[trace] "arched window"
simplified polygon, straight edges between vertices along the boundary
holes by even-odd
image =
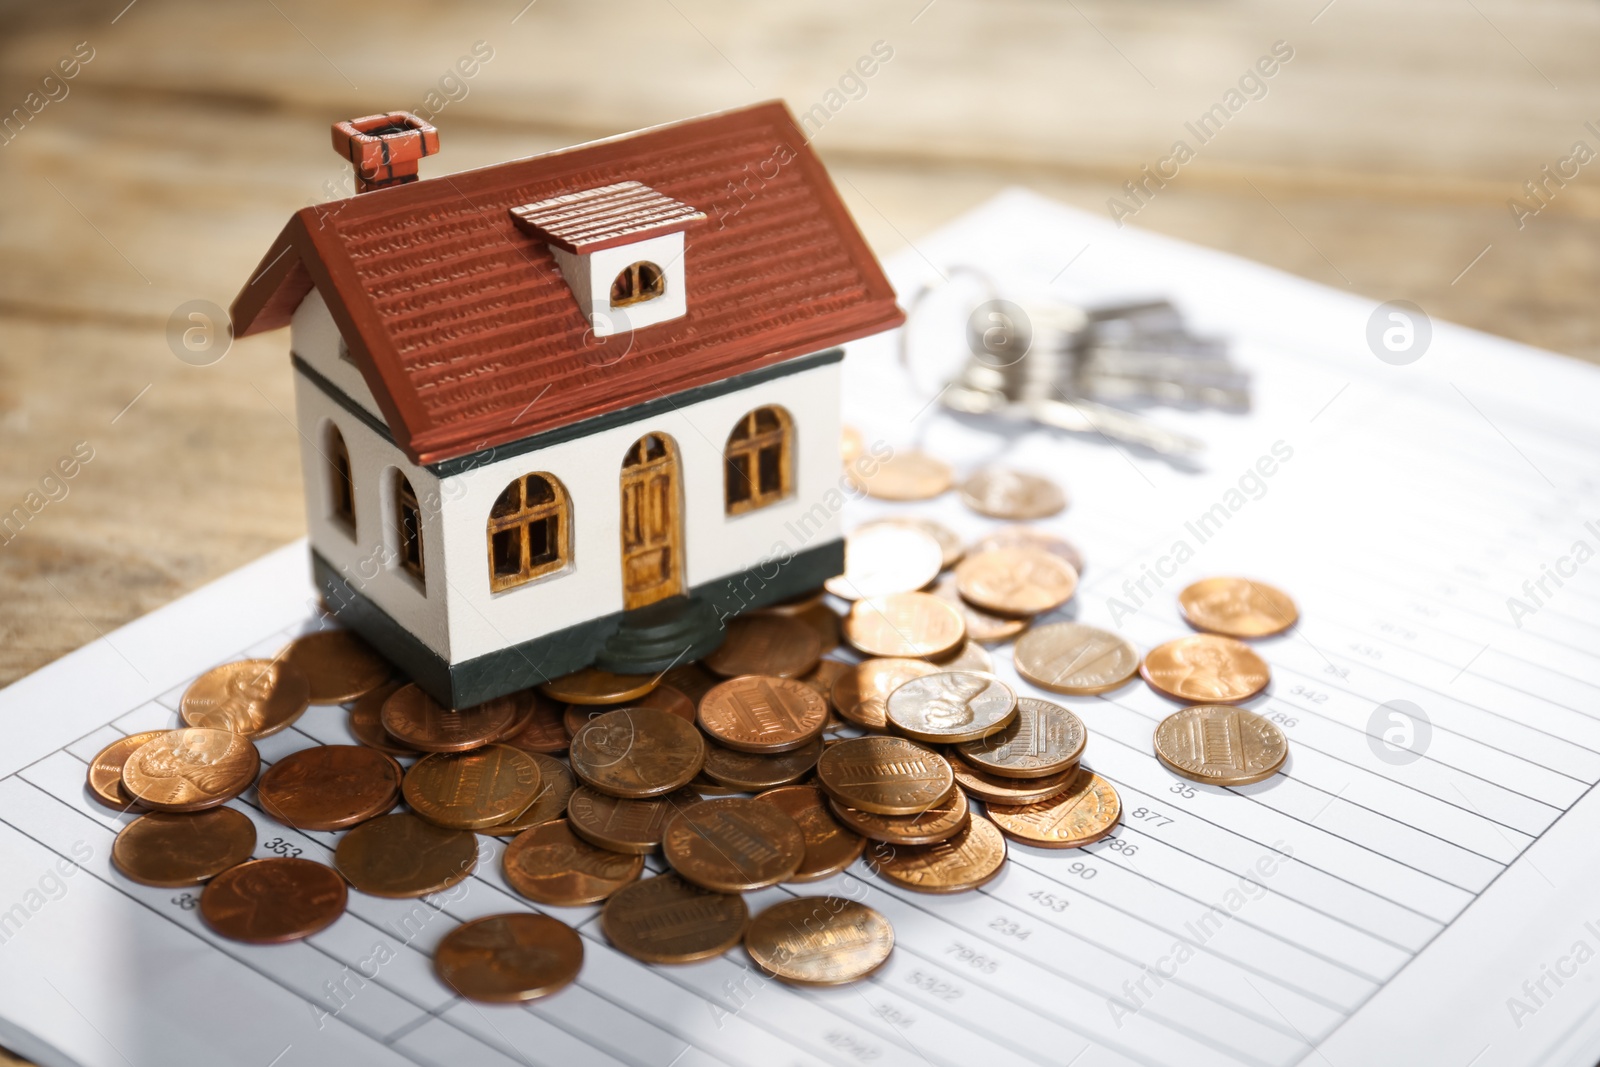
[[[630,265],[617,275],[611,286],[610,299],[611,306],[618,307],[639,303],[661,296],[665,290],[665,276],[660,267],[648,261],[640,261]]]
[[[395,488],[395,522],[397,555],[400,566],[419,581],[425,583],[425,561],[421,510],[415,493],[407,478],[397,472]]]
[[[517,586],[562,568],[570,561],[570,508],[568,495],[558,479],[551,475],[536,473],[519,478],[506,487],[493,505],[487,526],[491,591],[497,592]]]
[[[792,419],[782,407],[766,406],[754,410],[742,416],[729,436],[725,453],[725,488],[726,510],[728,514],[739,514],[767,506],[792,493]]]
[[[327,433],[325,455],[328,465],[329,495],[329,514],[336,524],[341,526],[354,538],[356,530],[355,493],[352,467],[348,450],[342,435],[337,427],[330,424]]]

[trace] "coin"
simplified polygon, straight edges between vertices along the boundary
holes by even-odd
[[[964,554],[964,546],[958,534],[943,524],[927,518],[908,516],[898,516],[889,518],[874,520],[857,528],[857,532],[881,525],[909,527],[930,535],[941,548],[941,569],[953,566]]]
[[[1203,705],[1184,709],[1167,717],[1156,728],[1153,740],[1156,756],[1170,769],[1188,779],[1221,786],[1242,785],[1262,781],[1278,772],[1285,762],[1289,751],[1285,736],[1275,724],[1247,710],[1227,706]]]
[[[416,757],[422,753],[402,743],[384,729],[381,719],[382,708],[388,697],[408,683],[393,681],[384,684],[357,699],[349,715],[348,724],[350,731],[360,743],[391,756],[400,757]]]
[[[887,698],[897,687],[915,678],[940,672],[941,668],[924,660],[898,657],[880,657],[865,660],[835,681],[830,697],[834,706],[844,718],[869,730],[883,731],[887,729]]]
[[[1110,691],[1123,685],[1137,673],[1140,661],[1133,646],[1113,633],[1080,623],[1058,622],[1036,628],[1017,641],[1014,651],[1015,666],[1020,676],[1042,689],[1069,695],[1092,695]]]
[[[980,815],[972,815],[967,826],[948,840],[927,846],[909,847],[877,842],[868,848],[866,858],[869,865],[888,881],[914,891],[938,894],[955,893],[974,889],[993,879],[1003,867],[1007,852],[1004,838],[992,822]]]
[[[934,580],[943,566],[943,550],[931,534],[908,525],[880,523],[861,527],[846,536],[845,573],[829,578],[824,585],[827,591],[846,600],[853,600],[919,590]]]
[[[446,934],[434,951],[434,969],[440,980],[468,1000],[489,1003],[517,1003],[535,1000],[557,992],[576,979],[584,956],[581,937],[568,925],[547,915],[519,912],[487,916],[465,923]]]
[[[956,755],[948,756],[957,785],[970,796],[990,804],[1016,805],[1032,803],[1054,797],[1070,786],[1079,768],[1076,764],[1050,776],[1030,779],[1007,778],[980,771]]]
[[[961,598],[955,574],[948,574],[941,577],[933,589],[933,594],[955,608],[962,618],[968,641],[990,644],[1012,639],[1027,629],[1031,620],[1026,617],[1011,617],[994,614],[973,606]]]
[[[846,869],[862,854],[866,842],[864,837],[846,828],[830,811],[826,795],[815,785],[788,785],[762,792],[757,799],[773,805],[786,813],[800,826],[805,842],[804,855],[800,867],[787,881],[793,883],[811,882],[827,878]]]
[[[770,906],[753,918],[745,937],[745,949],[759,968],[786,983],[811,986],[835,986],[857,981],[870,975],[886,963],[894,944],[894,931],[886,918],[874,909],[855,901],[833,897],[795,897]]]
[[[269,736],[287,728],[306,710],[309,702],[309,682],[298,669],[280,661],[250,659],[221,665],[204,673],[187,688],[180,701],[180,713],[187,726],[229,731],[253,739]]]
[[[650,708],[669,712],[691,723],[698,722],[696,703],[676,687],[664,683],[641,698],[615,705],[593,705],[571,704],[565,706],[563,713],[563,728],[568,741],[590,720],[610,711],[633,707]],[[707,689],[721,681],[713,678]]]
[[[869,656],[934,657],[948,653],[959,647],[966,635],[964,622],[956,608],[930,593],[910,592],[856,601],[845,620],[843,633],[851,645]]]
[[[874,461],[861,457],[848,470],[851,480],[870,496],[880,499],[900,501],[913,501],[930,499],[944,493],[952,485],[953,473],[947,464],[919,450],[907,448],[894,451],[888,457]]]
[[[345,910],[347,902],[346,883],[335,870],[322,864],[299,858],[276,857],[253,860],[231,867],[208,882],[200,895],[199,910],[204,921],[218,934],[232,940],[258,944],[280,943],[305,938],[331,925]]]
[[[707,691],[721,680],[697,663],[678,665],[669,669],[661,675],[660,683],[671,687],[686,696],[695,707]]]
[[[518,893],[539,903],[561,906],[578,906],[602,901],[624,885],[637,879],[644,866],[643,856],[622,854],[598,847],[574,835],[566,819],[556,819],[523,831],[509,842],[502,857],[503,870],[508,883]]]
[[[651,691],[663,679],[655,675],[622,675],[591,668],[587,668],[545,683],[539,687],[540,691],[558,701],[575,704],[613,704],[636,699]]]
[[[819,655],[824,655],[839,646],[842,638],[842,624],[840,616],[825,604],[818,604],[793,616],[813,630],[819,640]]]
[[[967,671],[943,671],[904,682],[889,695],[886,705],[888,724],[896,731],[917,740],[953,744],[981,738],[1005,728],[1017,715],[1017,696],[1011,688],[992,674]]]
[[[980,514],[1001,519],[1040,519],[1057,514],[1067,507],[1067,497],[1055,483],[1039,475],[1004,467],[986,467],[975,472],[962,483],[959,491],[963,504]]]
[[[809,672],[798,679],[811,686],[826,698],[831,696],[832,687],[839,677],[852,671],[852,665],[838,660],[823,659]]]
[[[195,886],[250,858],[257,840],[254,825],[246,815],[232,808],[222,807],[196,813],[182,814],[156,812],[144,815],[125,825],[114,840],[111,857],[118,870],[133,881],[153,887],[172,888]]]
[[[703,773],[719,783],[743,791],[757,791],[771,788],[799,780],[813,770],[823,748],[821,738],[815,738],[800,748],[782,753],[769,755],[737,751],[715,744],[707,744]]]
[[[723,643],[700,662],[708,669],[725,678],[747,675],[765,675],[781,677],[797,677],[806,673],[815,665],[821,654],[820,639],[814,630],[798,619],[783,615],[755,613],[738,617],[729,622]]]
[[[519,716],[524,702],[535,699],[533,694],[516,693],[459,710],[446,709],[413,682],[398,690],[383,703],[381,715],[381,725],[398,742],[426,752],[461,752],[485,745],[504,733]]]
[[[902,737],[871,736],[840,741],[825,748],[816,768],[820,784],[831,797],[851,807],[878,814],[912,815],[930,808],[948,795],[955,783],[948,760],[934,751]]]
[[[810,686],[796,679],[751,675],[745,675],[722,683],[710,690],[702,700],[699,709],[699,726],[717,743],[739,751],[774,754],[801,748],[819,736],[827,718],[828,702]]]
[[[972,553],[979,553],[997,548],[1016,547],[1030,547],[1039,548],[1058,556],[1070,564],[1081,577],[1085,569],[1084,558],[1080,550],[1071,542],[1039,528],[1023,525],[1014,525],[1000,528],[986,535],[967,550]]]
[[[961,670],[987,672],[992,671],[993,659],[990,653],[969,637],[955,654],[945,656],[933,661],[940,669],[950,671]]]
[[[1070,600],[1077,588],[1077,572],[1060,558],[1036,548],[1009,548],[992,550],[968,556],[955,570],[957,588],[961,597],[980,609],[1007,615],[1036,615],[1055,609]]]
[[[483,829],[518,816],[534,802],[540,786],[539,765],[531,754],[503,745],[493,745],[467,752],[430,754],[411,767],[404,776],[403,795],[414,812],[441,826],[466,830]]]
[[[693,725],[666,711],[629,708],[612,711],[593,719],[573,739],[570,752],[571,767],[579,780],[613,796],[635,799],[665,794],[681,787],[694,778],[703,764],[705,753],[704,738]]]
[[[440,892],[465,880],[477,868],[477,840],[469,831],[439,826],[409,812],[397,812],[363,823],[342,836],[336,848],[334,862],[341,874],[358,890],[372,896],[388,898],[414,898]]]
[[[1079,768],[1071,785],[1058,795],[1039,802],[1016,806],[990,804],[987,810],[989,816],[1005,835],[1016,841],[1044,848],[1061,849],[1081,847],[1102,839],[1112,832],[1120,817],[1120,798],[1109,782],[1085,768]]]
[[[910,815],[889,816],[870,813],[830,800],[830,811],[844,826],[870,840],[910,846],[928,845],[951,838],[965,827],[970,817],[970,808],[966,794],[960,789],[955,789],[945,798],[925,811]]]
[[[86,785],[90,796],[106,807],[125,812],[142,810],[136,798],[125,789],[122,782],[123,769],[129,756],[145,743],[167,732],[161,729],[141,732],[122,737],[104,747],[89,764]]]
[[[622,953],[648,964],[687,963],[720,955],[740,942],[748,920],[748,908],[740,895],[711,892],[691,884],[672,872],[626,885],[609,898],[601,911],[601,928],[610,943]]]
[[[304,635],[290,642],[278,655],[279,661],[297,667],[310,683],[310,700],[316,704],[340,704],[355,700],[388,681],[394,673],[393,667],[365,641],[349,630],[325,630]]]
[[[760,610],[773,613],[799,617],[812,608],[824,603],[825,589],[819,587],[773,603]]]
[[[562,761],[540,753],[528,753],[539,766],[540,782],[534,801],[521,813],[506,821],[485,828],[480,832],[499,837],[513,836],[539,824],[563,817],[571,796],[577,786],[574,776]]]
[[[1160,645],[1147,653],[1140,668],[1141,675],[1155,691],[1172,699],[1194,703],[1234,704],[1249,699],[1264,690],[1270,681],[1270,672],[1265,662],[1249,647],[1234,639],[1216,635],[1202,634],[1185,637]]]
[[[301,830],[332,830],[345,828],[392,810],[400,795],[402,768],[393,758],[374,749],[356,745],[318,745],[288,754],[262,774],[257,786],[260,805],[269,816],[286,825]]]
[[[571,737],[564,724],[564,711],[561,705],[540,696],[532,702],[529,715],[517,730],[502,738],[500,742],[533,754],[552,754],[566,751]]]
[[[647,854],[659,848],[666,823],[677,811],[699,802],[702,798],[696,790],[687,787],[662,796],[637,800],[617,798],[580,784],[569,799],[567,818],[573,832],[598,847],[629,854]]]
[[[1179,605],[1187,622],[1196,629],[1238,638],[1264,637],[1282,632],[1298,621],[1298,612],[1294,602],[1286,593],[1266,583],[1238,577],[1217,577],[1202,580],[1185,588],[1178,596]]]
[[[188,728],[160,732],[133,752],[123,766],[123,785],[130,794],[147,808],[164,811],[187,812],[217,807],[243,792],[254,782],[260,763],[255,745],[244,736],[226,731],[201,728]]]
[[[1070,711],[1054,703],[1025,696],[1017,700],[1017,716],[1007,727],[983,738],[958,745],[957,752],[981,772],[1008,778],[1039,778],[1061,773],[1079,762],[1086,745],[1087,731],[1081,720]]]
[[[663,837],[663,854],[669,865],[683,878],[705,888],[729,893],[755,890],[787,880],[799,869],[805,854],[805,838],[797,822],[777,807],[753,798],[727,797],[703,800],[680,811],[667,821]]]
[[[747,791],[741,787],[728,785],[711,778],[702,771],[689,784],[686,789],[693,791],[701,797],[712,797],[735,796]]]

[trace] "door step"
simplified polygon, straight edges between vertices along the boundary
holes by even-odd
[[[693,596],[679,595],[627,612],[615,632],[607,638],[593,665],[598,669],[625,674],[655,673],[677,664],[695,662],[720,646],[726,634],[720,614],[709,601]]]

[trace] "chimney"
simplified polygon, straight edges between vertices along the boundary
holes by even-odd
[[[335,123],[332,128],[333,146],[340,155],[350,160],[355,168],[357,193],[364,193],[387,186],[404,184],[418,180],[418,167],[420,159],[439,152],[438,130],[433,126],[408,112],[391,112]]]

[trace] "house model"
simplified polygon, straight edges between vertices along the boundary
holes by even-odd
[[[464,707],[592,665],[625,674],[659,670],[715,649],[729,616],[814,588],[843,568],[843,544],[836,506],[840,475],[840,345],[902,323],[892,290],[790,112],[770,102],[464,173],[419,180],[418,161],[439,151],[438,131],[406,112],[335,124],[334,147],[356,165],[358,195],[295,213],[232,305],[236,337],[289,326],[314,580],[331,609],[447,707]]]

